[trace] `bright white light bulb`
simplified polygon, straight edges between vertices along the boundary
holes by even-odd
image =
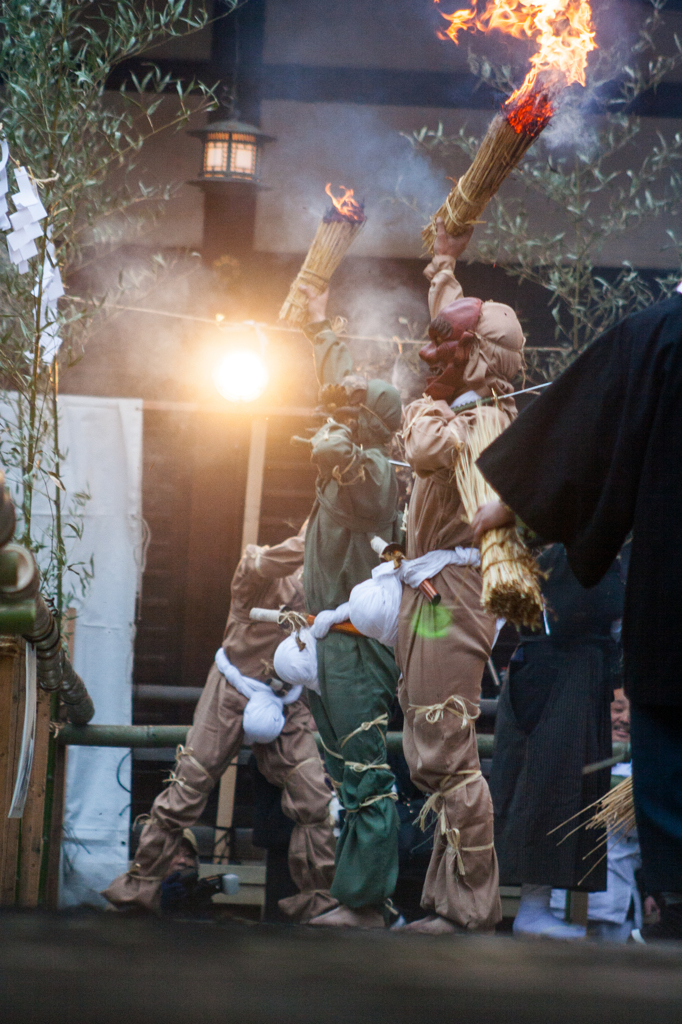
[[[216,388],[225,399],[232,402],[251,402],[260,397],[268,384],[268,371],[262,358],[253,351],[245,350],[236,350],[229,353],[222,361],[214,373],[213,377]]]

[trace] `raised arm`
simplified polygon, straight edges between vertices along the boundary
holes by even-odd
[[[405,423],[403,429],[403,436],[407,460],[419,476],[427,476],[441,469],[452,470],[459,455],[466,445],[472,427],[480,415],[498,417],[501,427],[505,428],[510,420],[501,410],[490,408],[483,410],[475,408],[462,412],[455,413],[445,401],[436,401],[426,397],[410,404],[405,412]]]
[[[463,296],[463,290],[454,273],[456,261],[464,251],[473,233],[473,226],[462,235],[455,237],[450,236],[446,233],[443,222],[440,217],[436,223],[436,235],[433,258],[423,272],[430,284],[428,300],[431,317],[433,320],[443,308]]]
[[[335,474],[339,482],[345,483],[346,468],[350,467],[362,457],[362,450],[353,443],[351,430],[349,426],[330,420],[315,434],[312,440],[311,460],[324,475],[330,475],[336,470]]]
[[[308,295],[308,307],[309,321],[304,331],[312,344],[317,378],[320,386],[342,383],[344,377],[353,373],[352,358],[345,343],[336,336],[326,315],[326,308],[329,294],[328,290],[318,296],[309,286],[302,286],[301,290]]]
[[[266,546],[256,548],[254,560],[254,568],[260,577],[266,579],[277,579],[289,576],[302,566],[304,556],[305,534],[307,523],[307,519],[299,533],[272,547]]]

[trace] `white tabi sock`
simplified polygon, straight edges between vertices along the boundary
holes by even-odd
[[[581,939],[585,937],[586,929],[582,926],[563,922],[556,918],[550,909],[551,886],[532,885],[524,883],[521,888],[521,898],[513,927],[514,934],[521,935],[532,935],[558,939]]]

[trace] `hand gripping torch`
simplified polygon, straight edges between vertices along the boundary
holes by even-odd
[[[373,551],[384,561],[393,561],[396,568],[397,569],[406,556],[404,549],[400,544],[387,542],[377,535],[374,535],[370,542]],[[427,599],[431,605],[435,606],[441,603],[441,597],[429,580],[423,580],[418,587],[420,591]]]

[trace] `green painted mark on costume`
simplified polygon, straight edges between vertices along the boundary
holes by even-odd
[[[426,639],[436,639],[444,637],[448,634],[449,628],[452,622],[452,614],[448,608],[441,604],[436,606],[424,605],[413,615],[411,626],[416,635]]]

